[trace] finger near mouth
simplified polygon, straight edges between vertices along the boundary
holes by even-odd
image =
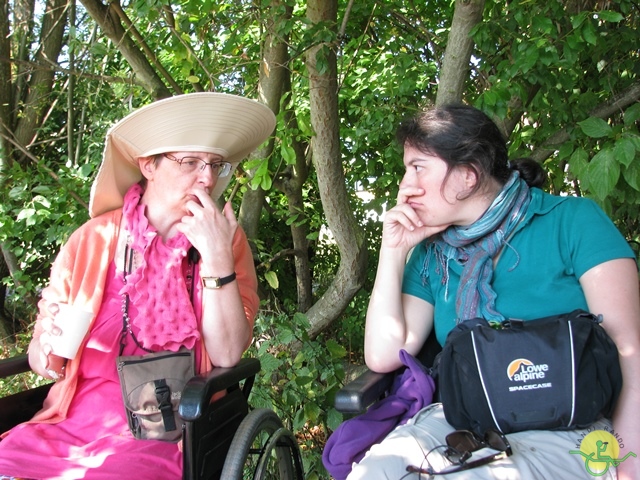
[[[198,205],[202,207],[203,205],[201,201],[195,194],[192,194],[189,196],[190,200],[191,200],[198,204]]]

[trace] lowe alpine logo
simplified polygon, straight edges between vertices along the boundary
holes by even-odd
[[[507,369],[507,375],[512,382],[521,383],[518,385],[509,387],[509,391],[530,390],[544,388],[552,388],[551,382],[543,383],[539,383],[540,380],[544,380],[549,369],[548,364],[535,364],[527,359],[521,358],[515,360],[510,363]],[[529,382],[536,382],[534,383],[527,383]]]

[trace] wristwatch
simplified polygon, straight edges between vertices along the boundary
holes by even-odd
[[[202,277],[202,284],[204,288],[209,289],[218,289],[227,284],[233,282],[236,278],[236,272],[231,273],[233,274],[223,277]]]

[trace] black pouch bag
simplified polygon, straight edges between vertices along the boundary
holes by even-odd
[[[610,417],[623,384],[616,346],[601,326],[602,318],[578,309],[570,313],[526,321],[511,319],[493,326],[483,319],[473,319],[462,322],[450,332],[434,367],[436,371],[440,398],[442,402],[446,420],[457,429],[470,429],[481,435],[489,428],[495,428],[504,433],[538,429],[569,429],[584,428],[603,416]]]

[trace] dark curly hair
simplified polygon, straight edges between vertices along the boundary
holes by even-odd
[[[448,167],[447,177],[455,167],[465,166],[473,170],[478,180],[470,195],[482,188],[489,177],[494,178],[500,185],[504,185],[510,177],[512,169],[518,170],[522,179],[530,186],[541,187],[546,181],[546,173],[539,164],[531,159],[525,158],[509,161],[506,141],[495,123],[483,112],[473,107],[461,104],[451,104],[424,111],[402,122],[397,130],[396,139],[403,146],[410,146],[430,155],[435,155],[447,163]]]

